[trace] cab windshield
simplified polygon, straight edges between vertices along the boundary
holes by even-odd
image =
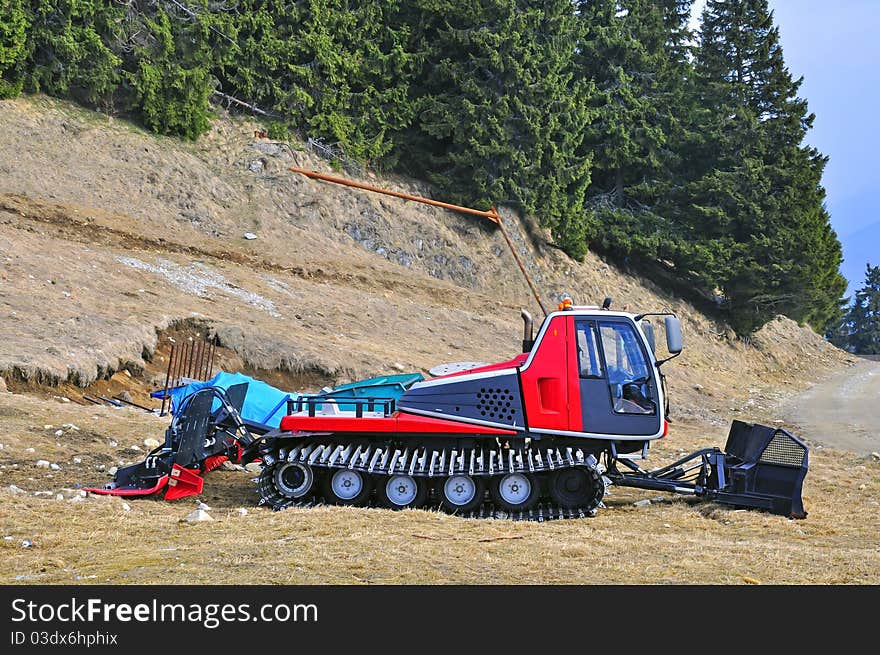
[[[632,325],[626,323],[600,321],[598,325],[600,339],[614,411],[618,413],[645,414],[653,414],[656,410],[650,380],[649,364]]]

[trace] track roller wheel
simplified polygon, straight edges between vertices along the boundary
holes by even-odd
[[[376,489],[379,502],[382,506],[393,509],[415,508],[424,505],[427,499],[428,489],[425,479],[407,475],[398,474],[390,476],[378,476],[376,480]]]
[[[437,489],[443,508],[450,513],[464,513],[472,511],[482,504],[485,492],[485,482],[482,478],[463,475],[456,475],[438,482]]]
[[[567,468],[555,471],[549,477],[549,494],[558,505],[568,508],[581,508],[592,509],[598,506],[604,495],[605,486],[598,471],[587,467],[580,466],[572,468]]]
[[[274,486],[283,496],[293,499],[303,498],[313,489],[315,478],[314,473],[309,464],[281,462],[274,467],[273,478]]]
[[[540,490],[538,481],[534,476],[524,473],[510,473],[492,479],[490,483],[490,493],[496,504],[509,511],[518,511],[530,509],[536,504],[540,496]]]
[[[371,477],[358,471],[347,469],[340,469],[336,470],[330,469],[323,480],[323,491],[328,502],[341,505],[362,506],[366,504],[372,491],[373,486]]]

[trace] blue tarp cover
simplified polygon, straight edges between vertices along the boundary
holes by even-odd
[[[203,382],[195,382],[168,391],[168,395],[171,399],[171,412],[176,415],[178,409],[185,398],[202,389],[211,386],[227,389],[236,384],[247,383],[248,387],[241,413],[242,418],[276,428],[280,425],[281,418],[286,415],[286,403],[288,399],[295,400],[300,394],[282,391],[264,382],[240,373],[220,372],[210,380]],[[339,398],[365,398],[370,397],[399,399],[407,389],[415,383],[424,379],[420,373],[407,374],[378,377],[338,386],[332,390],[325,388],[322,393]],[[355,404],[339,403],[338,408],[344,411],[354,411]],[[216,398],[212,409],[217,410],[221,404]]]
[[[247,392],[241,414],[242,418],[278,428],[282,417],[286,414],[286,400],[298,398],[298,394],[291,392],[284,392],[264,382],[240,373],[230,373],[221,371],[210,380],[203,382],[197,382],[168,391],[172,405],[172,413],[176,414],[177,409],[185,398],[199,390],[211,386],[219,387],[225,390],[234,385],[248,382]],[[214,410],[219,409],[219,401],[215,400]]]

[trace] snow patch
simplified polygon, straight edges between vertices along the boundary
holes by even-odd
[[[185,267],[164,259],[158,258],[155,265],[131,257],[117,256],[116,260],[128,267],[160,275],[176,287],[188,293],[204,298],[210,298],[209,290],[214,289],[234,297],[238,298],[246,303],[266,312],[271,316],[277,318],[281,316],[273,302],[257,294],[241,288],[228,281],[224,276],[201,263],[195,262]]]

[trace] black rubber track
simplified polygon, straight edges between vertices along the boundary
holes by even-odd
[[[605,485],[598,467],[578,465],[588,473],[595,483],[597,492],[587,505],[580,507],[562,507],[545,498],[529,509],[518,511],[508,511],[494,504],[487,493],[482,505],[472,511],[451,513],[462,518],[501,519],[520,521],[541,521],[594,517],[604,496]],[[275,465],[263,468],[258,479],[260,498],[260,505],[265,505],[277,511],[294,507],[304,508],[330,504],[321,495],[295,499],[285,496],[276,487],[274,477]],[[441,499],[432,493],[423,509],[447,512],[441,507]],[[332,466],[319,468],[315,474],[324,474],[337,468]],[[371,498],[370,507],[376,505]],[[492,476],[480,476],[486,479]],[[437,476],[437,481],[444,478]]]

